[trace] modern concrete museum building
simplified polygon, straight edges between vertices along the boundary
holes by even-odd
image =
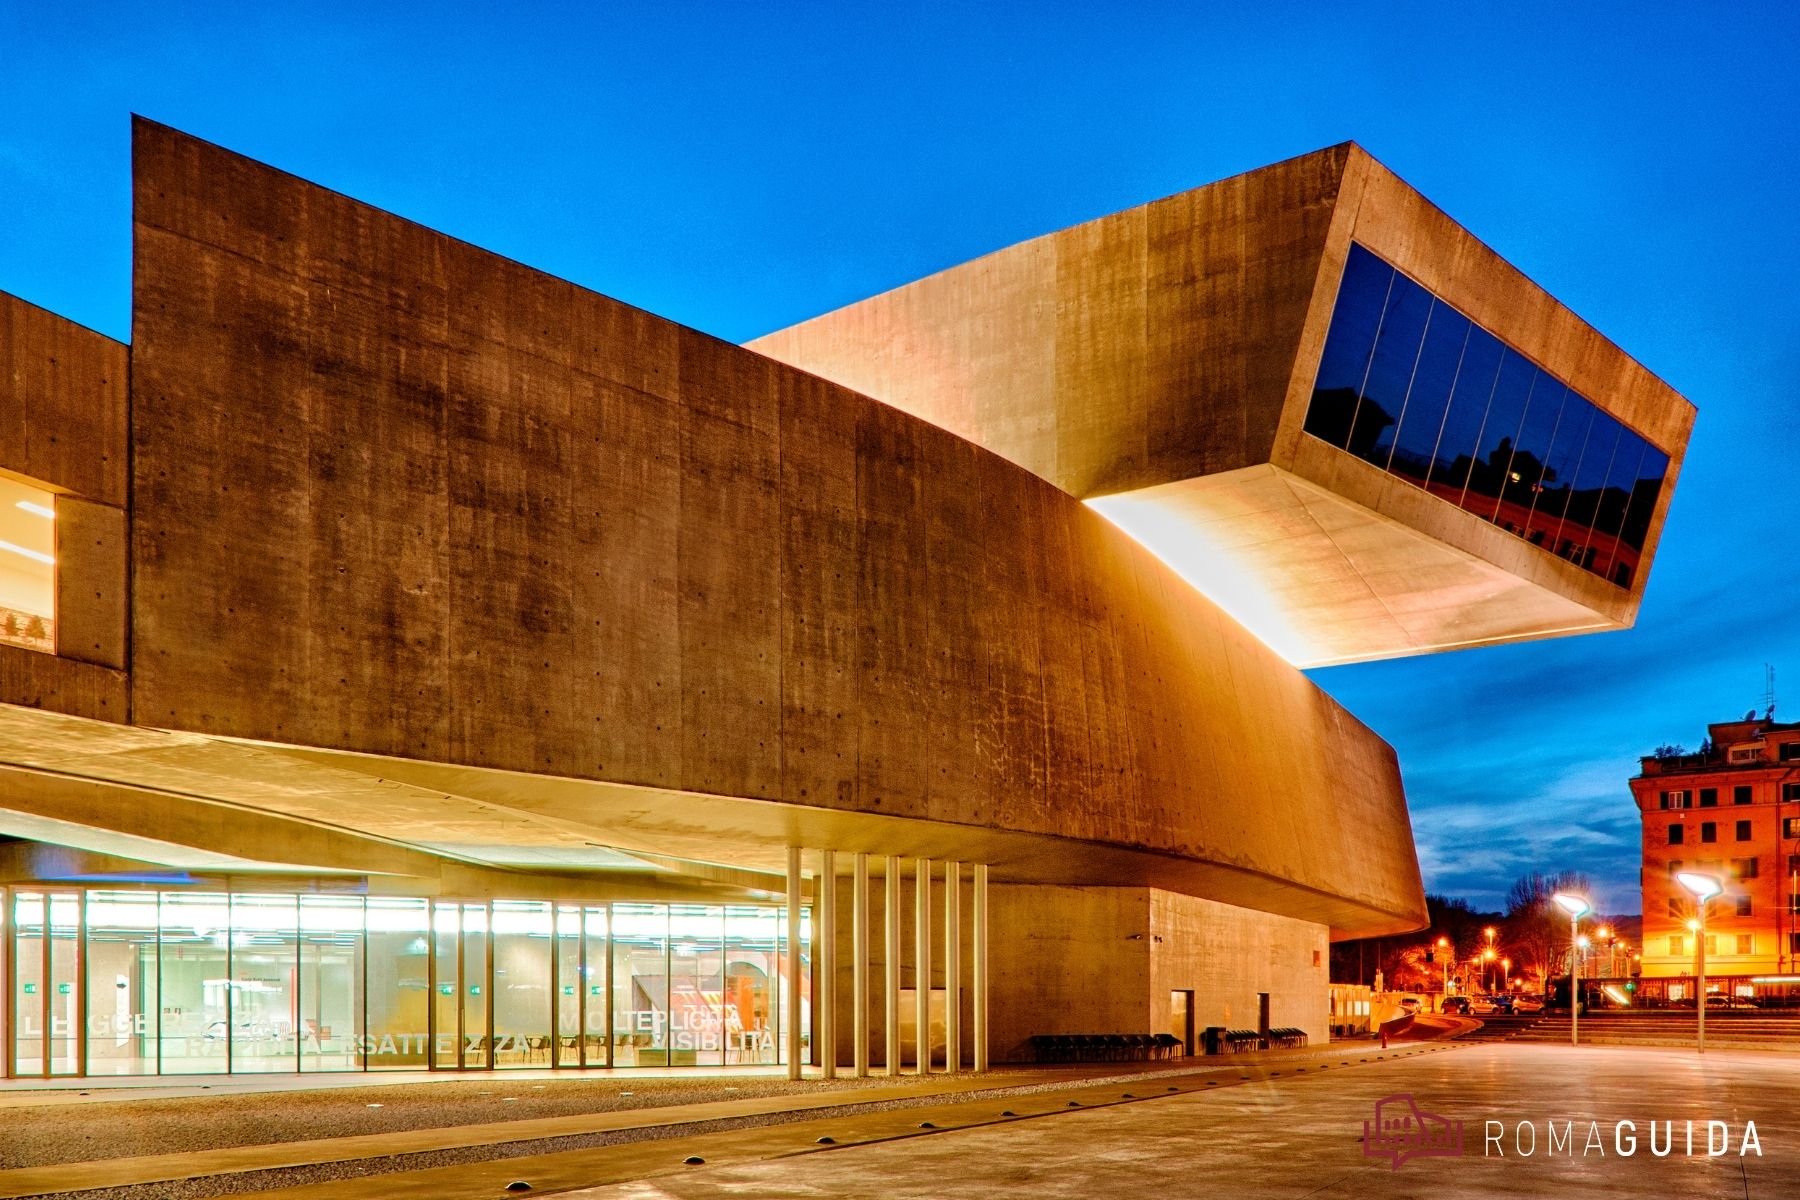
[[[1272,1023],[1326,1035],[1327,941],[1422,926],[1423,895],[1395,753],[1297,668],[1630,625],[1635,616],[1692,421],[1692,407],[1354,146],[1338,146],[1017,246],[754,343],[731,346],[146,121],[135,125],[132,343],[127,346],[0,295],[0,862],[4,865],[5,1070],[22,1074],[782,1063],[881,1071],[915,1059],[919,1036],[953,1068],[1022,1057],[1032,1036]]]

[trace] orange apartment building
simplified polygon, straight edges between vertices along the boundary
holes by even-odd
[[[1701,871],[1719,876],[1725,891],[1708,902],[1705,933],[1708,990],[1764,1000],[1800,999],[1800,854],[1800,724],[1754,718],[1711,724],[1698,754],[1646,756],[1630,785],[1642,819],[1642,996],[1646,1001],[1691,999],[1695,967],[1697,902],[1674,878],[1679,871]]]

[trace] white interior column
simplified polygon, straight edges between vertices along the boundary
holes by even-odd
[[[918,858],[915,862],[915,976],[916,1062],[918,1075],[929,1074],[931,1063],[929,1023],[931,967],[931,909],[930,902],[932,865],[930,859]]]
[[[786,892],[787,951],[785,961],[786,990],[789,998],[785,1015],[788,1077],[794,1081],[802,1077],[801,1048],[801,1001],[802,997],[801,966],[801,848],[791,845],[788,849]]]
[[[898,1075],[900,1071],[901,1049],[900,1024],[901,956],[901,858],[891,855],[886,857],[884,879],[884,1035],[885,1047],[884,1070],[887,1075]]]
[[[973,1025],[973,1070],[980,1072],[989,1069],[988,964],[988,865],[979,863],[974,866],[972,901],[973,951],[972,973],[973,981],[972,1011]]]
[[[868,854],[859,851],[854,858],[852,909],[852,1004],[853,1069],[856,1077],[867,1077],[870,1073],[869,1037],[868,956],[868,916],[869,887]]]
[[[817,973],[815,993],[814,1035],[824,1079],[835,1079],[837,1072],[835,988],[836,974],[836,884],[835,851],[824,849],[821,853],[821,872],[816,890],[816,913],[815,928],[817,939],[814,956]]]
[[[946,996],[946,1072],[955,1073],[961,1070],[961,1022],[960,1003],[961,989],[960,966],[961,953],[960,938],[960,863],[952,861],[945,864],[944,941]]]

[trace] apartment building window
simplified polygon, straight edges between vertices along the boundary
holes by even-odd
[[[1761,757],[1761,747],[1752,746],[1752,747],[1735,748],[1730,751],[1729,760],[1733,763],[1743,763],[1755,761]]]
[[[1740,820],[1736,822],[1735,833],[1736,840],[1741,841],[1747,841],[1752,839],[1751,821],[1747,820]]]
[[[1800,801],[1800,783],[1792,783],[1790,782],[1783,785],[1783,799],[1786,801]]]
[[[1789,914],[1800,915],[1800,892],[1789,896]]]
[[[1790,955],[1800,955],[1800,932],[1790,932],[1789,937]]]
[[[1753,954],[1753,945],[1752,934],[1737,934],[1736,939],[1736,954],[1746,956]]]
[[[1788,856],[1787,868],[1790,874],[1800,872],[1800,854],[1790,854]]]
[[[1800,742],[1784,742],[1779,747],[1779,760],[1785,762],[1800,761]]]
[[[1678,919],[1684,917],[1685,902],[1678,897],[1670,897],[1667,901],[1668,917]],[[1795,896],[1796,906],[1800,910],[1800,896]]]
[[[1685,827],[1677,823],[1667,827],[1667,845],[1684,845],[1684,835]]]
[[[1731,873],[1735,878],[1744,879],[1758,878],[1758,865],[1759,859],[1755,857],[1748,857],[1731,860]]]
[[[1680,872],[1684,865],[1682,860],[1671,860],[1668,865],[1668,870],[1669,878],[1674,879]]]
[[[1800,818],[1790,817],[1785,819],[1783,825],[1785,837],[1790,838],[1800,837]]]
[[[1685,938],[1681,935],[1669,935],[1668,940],[1668,954],[1673,957],[1684,957],[1686,953]],[[1800,938],[1800,934],[1796,934],[1795,938]]]
[[[1747,895],[1736,897],[1736,905],[1737,915],[1741,917],[1748,917],[1753,915],[1752,906],[1752,898]]]
[[[1717,935],[1709,934],[1705,936],[1705,950],[1708,955],[1715,955],[1719,952],[1717,948],[1718,940]]]
[[[1733,788],[1733,799],[1735,805],[1747,805],[1752,803],[1752,787],[1748,785],[1738,785]]]
[[[1702,788],[1699,792],[1699,807],[1716,807],[1718,803],[1718,788]]]
[[[1700,827],[1701,831],[1701,843],[1712,843],[1717,841],[1717,826],[1715,822],[1703,822]]]
[[[1691,792],[1683,790],[1665,791],[1661,793],[1661,809],[1685,809],[1691,807]]]

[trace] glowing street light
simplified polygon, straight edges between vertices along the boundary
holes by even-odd
[[[1678,882],[1696,898],[1698,917],[1693,924],[1696,934],[1695,948],[1696,962],[1697,1052],[1704,1052],[1705,1013],[1706,1006],[1704,929],[1707,905],[1710,898],[1722,892],[1724,886],[1716,876],[1692,872],[1679,872],[1676,877]]]
[[[1586,897],[1577,894],[1558,892],[1552,898],[1554,903],[1571,917],[1571,986],[1570,990],[1571,1008],[1571,1046],[1578,1045],[1578,1020],[1580,1007],[1578,925],[1580,917],[1592,909]]]

